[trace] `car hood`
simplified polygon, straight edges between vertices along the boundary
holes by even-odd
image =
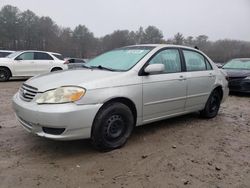
[[[59,71],[51,73],[39,75],[32,78],[26,81],[25,84],[38,88],[39,92],[44,92],[44,91],[56,88],[63,86],[79,86],[83,87],[87,89],[94,89],[98,88],[107,87],[104,83],[112,83],[112,81],[119,75],[124,73],[120,72],[115,72],[103,70],[89,69],[76,69],[78,70],[73,70]]]
[[[250,76],[250,70],[242,70],[228,69],[223,69],[226,73],[227,71],[228,76],[232,78],[237,77],[242,77],[242,78]]]

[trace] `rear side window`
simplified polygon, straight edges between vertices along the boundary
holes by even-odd
[[[40,52],[35,52],[34,55],[35,60],[53,60],[53,59],[49,54]]]
[[[63,56],[59,54],[53,54],[53,57],[54,55],[57,59],[61,60],[64,60]]]
[[[207,66],[209,65],[206,64],[209,64],[210,68],[208,67],[208,69],[212,69],[211,66],[204,57],[205,56],[203,56],[199,53],[194,51],[184,50],[183,49],[184,59],[185,57],[186,67],[187,71],[202,71],[207,70]]]
[[[177,49],[167,49],[160,52],[155,56],[152,59],[149,63],[150,64],[163,64],[165,67],[165,73],[172,73],[181,72],[181,62],[179,52]]]
[[[34,53],[32,52],[26,52],[22,54],[17,57],[16,59],[21,60],[34,60]]]
[[[208,61],[209,60],[205,60],[206,62],[207,71],[208,70],[212,70],[213,69],[211,65]]]

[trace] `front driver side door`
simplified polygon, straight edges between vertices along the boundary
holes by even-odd
[[[36,68],[34,65],[34,52],[25,52],[19,55],[15,58],[13,63],[14,65],[14,75],[19,76],[33,76]]]
[[[149,64],[164,64],[166,70],[162,73],[143,76],[143,121],[148,122],[156,120],[165,118],[172,115],[176,115],[182,113],[184,110],[186,98],[187,87],[187,83],[185,78],[185,74],[182,73],[183,69],[179,51],[178,49],[164,49],[156,54],[149,62]]]

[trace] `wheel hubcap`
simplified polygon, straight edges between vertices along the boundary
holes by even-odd
[[[123,134],[125,130],[125,123],[121,116],[119,115],[112,115],[107,121],[107,125],[105,127],[105,135],[106,139],[111,140],[115,140],[120,138]]]

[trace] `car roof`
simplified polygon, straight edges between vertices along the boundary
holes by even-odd
[[[11,53],[16,51],[8,50],[0,50],[0,52],[10,52]]]
[[[49,53],[57,55],[62,55],[59,53],[46,51],[32,50],[22,50],[18,52],[42,52]]]
[[[193,47],[184,46],[182,45],[166,44],[140,44],[138,45],[131,45],[126,47],[141,47],[139,46],[144,47],[152,47],[156,48],[157,47],[161,48],[168,47],[181,48],[193,50],[199,51],[201,51]]]

